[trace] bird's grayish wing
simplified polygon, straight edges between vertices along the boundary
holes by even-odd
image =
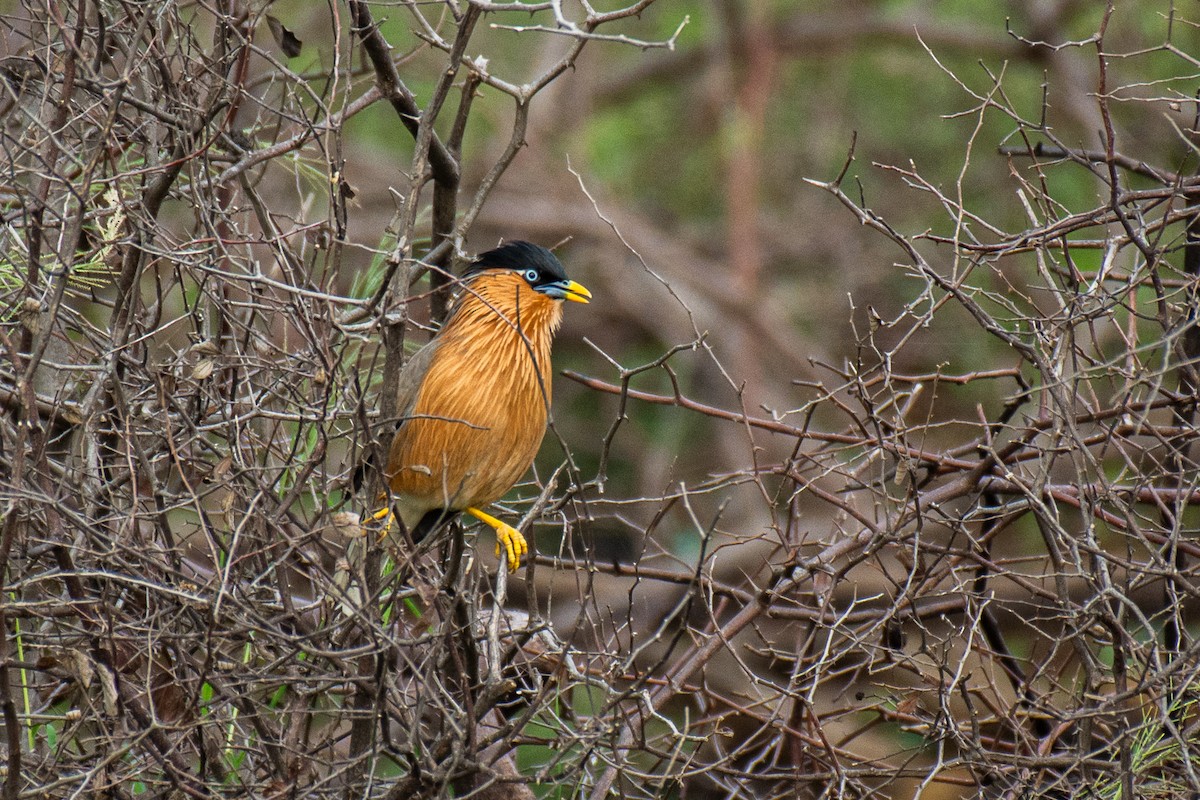
[[[395,407],[400,426],[410,416],[418,395],[420,387],[430,367],[439,344],[439,338],[435,337],[409,358],[402,368],[396,387],[396,402]]]

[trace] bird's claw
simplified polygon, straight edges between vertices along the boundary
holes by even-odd
[[[390,506],[385,506],[370,515],[370,520],[378,525],[378,541],[381,541],[391,533],[395,517]],[[366,529],[364,526],[364,534]]]
[[[477,508],[470,507],[465,509],[467,513],[482,521],[494,530],[497,537],[496,553],[499,557],[503,551],[507,565],[510,571],[515,571],[519,568],[521,557],[529,553],[529,547],[525,538],[517,529]]]
[[[521,558],[528,553],[528,544],[524,536],[516,529],[509,525],[503,523],[494,529],[497,537],[496,555],[500,556],[503,551],[510,572],[515,572],[520,566]]]

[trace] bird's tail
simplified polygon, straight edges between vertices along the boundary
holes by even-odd
[[[419,543],[443,524],[452,519],[457,514],[442,508],[427,511],[409,533],[414,543]]]

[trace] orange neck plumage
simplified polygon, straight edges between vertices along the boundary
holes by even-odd
[[[488,271],[479,275],[467,282],[441,336],[444,345],[467,346],[485,358],[505,352],[504,342],[510,347],[514,334],[519,334],[520,344],[525,347],[543,372],[548,371],[552,338],[562,322],[562,302],[533,290],[519,273],[505,271]],[[454,342],[448,340],[466,339],[467,331],[470,335],[470,341]]]

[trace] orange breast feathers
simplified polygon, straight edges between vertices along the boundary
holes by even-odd
[[[533,290],[517,272],[485,272],[470,281],[446,325],[439,334],[437,348],[415,398],[415,402],[393,440],[388,459],[388,480],[405,524],[411,528],[426,511],[442,508],[454,511],[484,506],[501,498],[520,479],[535,458],[545,432],[551,395],[550,343],[562,317],[561,303]]]

